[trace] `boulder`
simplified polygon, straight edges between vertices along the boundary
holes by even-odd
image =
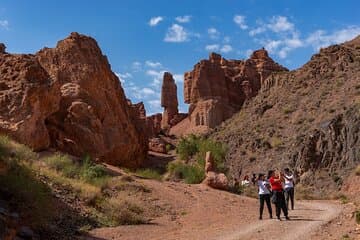
[[[205,174],[206,176],[203,182],[203,184],[216,189],[227,190],[229,182],[225,174],[221,173],[217,173],[216,170],[213,157],[212,156],[211,152],[207,151],[209,152],[206,152],[205,163]]]
[[[119,80],[111,70],[110,65],[93,38],[76,33],[72,33],[69,37],[58,42],[56,48],[44,48],[34,55],[14,54],[5,54],[0,57],[0,70],[1,74],[0,85],[0,133],[5,133],[37,150],[43,150],[50,147],[79,157],[89,154],[93,157],[108,163],[132,168],[141,165],[146,156],[148,147],[147,137],[135,120],[134,112],[128,104]]]
[[[159,153],[163,153],[166,154],[167,152],[166,147],[166,143],[160,138],[152,138],[150,139],[149,140],[149,150],[155,152]]]

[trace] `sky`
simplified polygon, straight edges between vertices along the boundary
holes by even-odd
[[[183,73],[191,70],[199,60],[208,58],[209,52],[216,52],[229,59],[246,59],[253,50],[265,47],[273,59],[290,69],[296,69],[305,63],[322,47],[349,40],[360,34],[360,1],[356,0],[331,1],[281,0],[197,0],[157,0],[105,0],[101,1],[69,0],[54,1],[36,0],[0,0],[0,41],[6,44],[8,53],[34,53],[44,47],[54,47],[58,41],[66,37],[73,31],[88,35],[96,39],[103,52],[108,58],[113,71],[117,74],[128,98],[134,103],[143,101],[148,115],[162,111],[160,100],[162,76],[165,70],[172,73],[177,84],[180,111],[187,112],[188,107],[183,101]]]

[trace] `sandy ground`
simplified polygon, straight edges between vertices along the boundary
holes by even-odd
[[[342,205],[329,201],[298,201],[294,211],[290,211],[289,215],[291,219],[290,221],[277,221],[273,219],[269,219],[266,209],[264,209],[264,220],[258,220],[258,200],[208,188],[203,185],[189,185],[180,183],[166,182],[161,182],[150,180],[140,180],[146,185],[151,188],[154,195],[159,197],[155,199],[160,206],[170,207],[172,213],[153,220],[152,224],[132,226],[121,226],[113,228],[102,228],[91,230],[89,239],[143,240],[175,240],[190,239],[194,240],[199,239],[220,240],[273,239],[309,239],[314,233],[319,233],[318,229],[322,226],[338,216],[342,211]]]

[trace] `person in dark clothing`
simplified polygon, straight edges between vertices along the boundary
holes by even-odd
[[[282,184],[284,181],[283,173],[282,175],[280,172],[276,173],[274,171],[270,171],[270,176],[271,176],[269,180],[271,187],[273,193],[272,200],[276,207],[276,215],[278,220],[281,221],[280,215],[281,211],[282,210],[286,220],[289,220],[287,207],[286,206],[283,190]]]
[[[253,175],[251,179],[252,184],[255,185],[257,180],[256,174],[254,172]]]
[[[266,202],[270,218],[272,218],[272,209],[270,199],[271,197],[270,186],[269,182],[265,179],[265,175],[263,174],[259,174],[257,182],[258,188],[259,192],[258,190],[259,195],[260,207],[259,212],[260,210],[259,220],[262,220],[263,211],[264,207],[264,202]]]
[[[285,199],[287,208],[289,209],[289,199],[291,202],[291,210],[294,210],[294,177],[289,168],[285,168],[284,171],[284,176],[285,184],[284,182]]]

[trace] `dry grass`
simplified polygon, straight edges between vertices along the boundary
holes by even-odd
[[[355,174],[356,176],[360,176],[360,165],[358,165],[355,170]]]

